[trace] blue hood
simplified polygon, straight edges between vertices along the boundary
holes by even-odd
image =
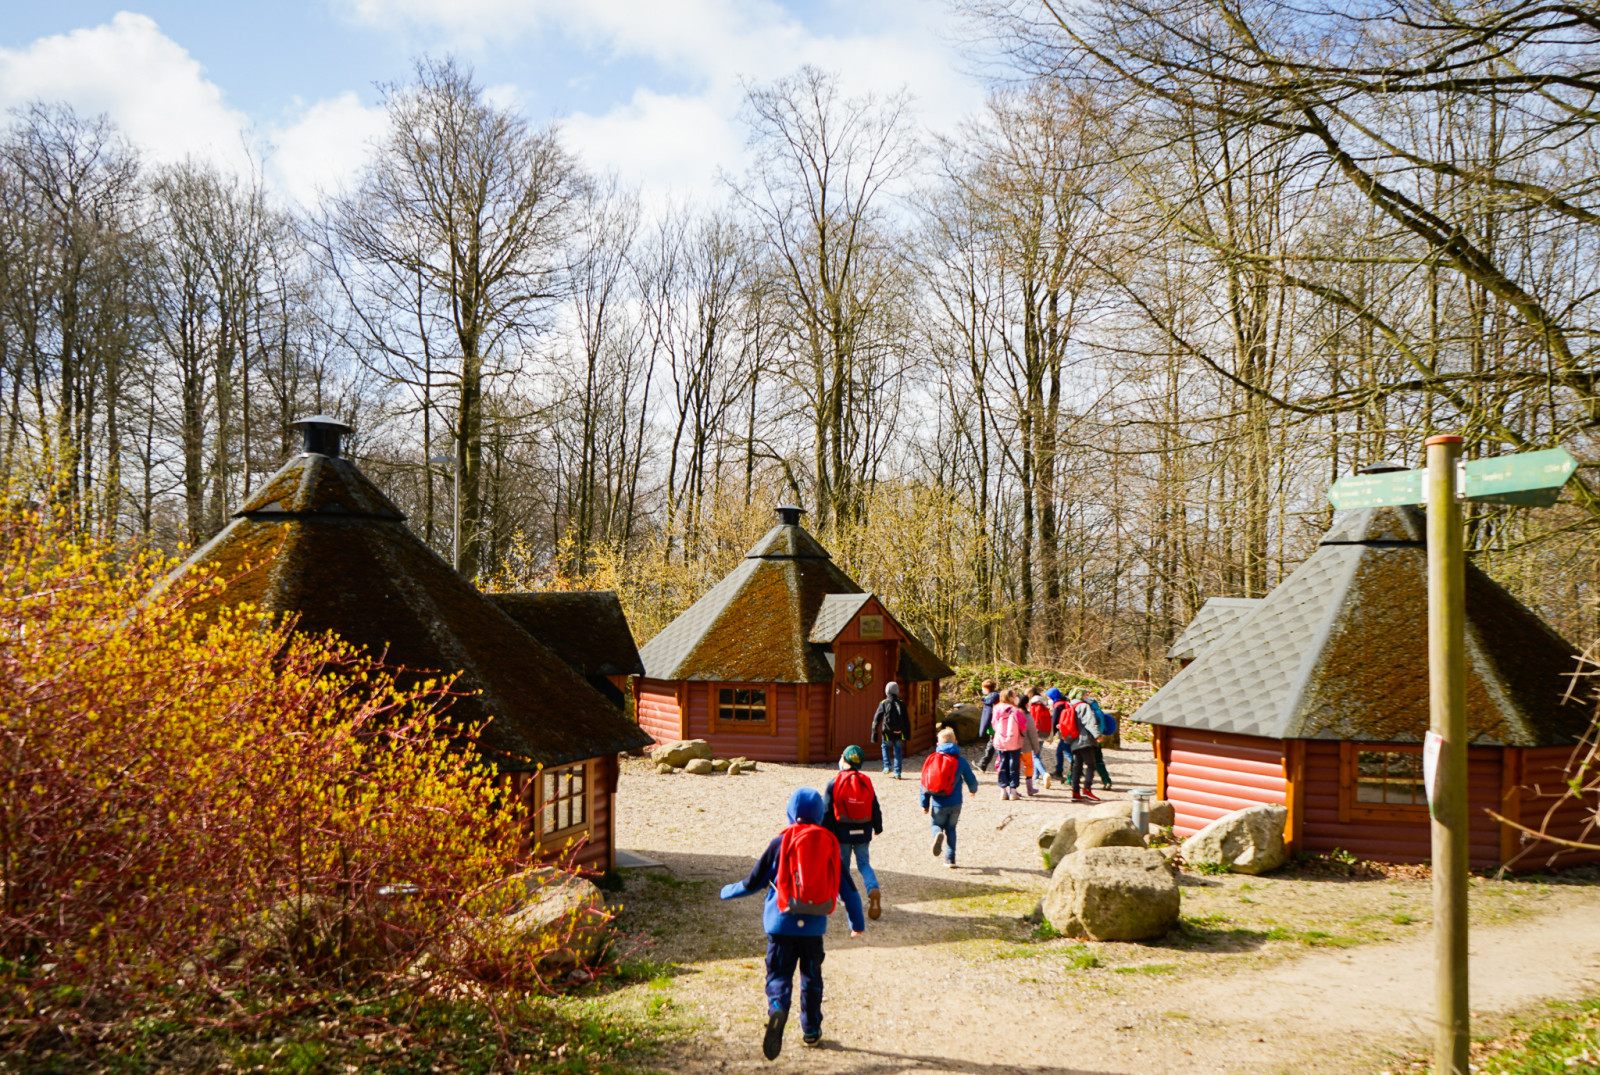
[[[788,801],[786,812],[788,822],[802,821],[813,824],[821,824],[824,811],[824,800],[822,794],[812,788],[803,787],[795,790]]]
[[[1052,687],[1045,694],[1054,702],[1059,702],[1064,700],[1064,696],[1058,687]]]

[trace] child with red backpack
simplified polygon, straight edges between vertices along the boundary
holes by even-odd
[[[829,781],[824,791],[824,824],[838,839],[841,851],[841,870],[848,875],[853,854],[867,892],[868,900],[867,917],[876,920],[881,916],[881,895],[876,875],[870,863],[869,850],[873,835],[883,832],[881,807],[870,777],[860,771],[865,755],[860,746],[850,745],[841,753],[838,774]]]
[[[956,827],[963,804],[963,783],[974,795],[978,788],[976,777],[957,744],[957,735],[953,729],[946,727],[939,730],[937,747],[924,762],[921,781],[920,804],[925,813],[929,814],[931,827],[934,834],[933,853],[937,858],[943,850],[946,867],[956,867]]]
[[[1027,705],[1028,714],[1033,723],[1036,736],[1031,753],[1023,757],[1025,782],[1028,796],[1036,795],[1034,783],[1035,776],[1046,782],[1048,778],[1042,758],[1042,743],[1051,736],[1054,726],[1050,705],[1041,685],[1036,684],[1031,688]]]
[[[844,901],[853,938],[865,929],[859,892],[842,868],[838,840],[821,823],[824,816],[823,796],[813,788],[798,788],[787,803],[788,826],[770,842],[746,880],[724,886],[719,895],[724,901],[764,891],[763,927],[768,937],[766,993],[768,1000],[768,1015],[762,1053],[771,1061],[781,1052],[783,1030],[791,1007],[794,973],[799,970],[801,991],[801,1022],[804,1044],[815,1047],[821,1043],[822,963],[825,957],[823,941],[831,913],[838,899]]]

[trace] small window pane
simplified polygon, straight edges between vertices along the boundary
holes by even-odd
[[[544,798],[548,800],[555,798],[558,793],[557,789],[558,785],[557,774],[548,771],[543,774],[543,792]]]
[[[719,690],[719,705],[726,706],[733,704],[735,692],[731,689],[724,688]]]
[[[1362,780],[1357,783],[1357,802],[1381,803],[1384,801],[1384,794],[1385,788],[1383,782]]]
[[[540,823],[540,832],[547,833],[555,831],[557,827],[555,823],[556,815],[556,808],[554,803],[548,803],[542,809]]]

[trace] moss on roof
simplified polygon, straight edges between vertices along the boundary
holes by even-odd
[[[477,746],[501,771],[522,771],[600,756],[649,744],[646,736],[553,651],[537,641],[411,533],[395,506],[346,460],[306,453],[288,462],[219,536],[191,556],[175,575],[205,564],[229,582],[211,604],[254,603],[271,615],[297,615],[299,630],[333,633],[413,672],[412,680],[460,674],[456,688],[477,693],[453,701],[447,716],[462,725],[488,722]]]
[[[584,677],[643,674],[644,668],[617,593],[610,591],[579,592],[495,593],[486,595],[535,639],[554,652]]]

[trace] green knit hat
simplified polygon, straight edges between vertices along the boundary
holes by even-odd
[[[1075,687],[1069,692],[1069,700],[1080,700],[1084,695],[1084,688],[1080,687]]]
[[[853,768],[859,768],[865,760],[864,753],[860,747],[855,745],[850,745],[842,752],[841,760]]]

